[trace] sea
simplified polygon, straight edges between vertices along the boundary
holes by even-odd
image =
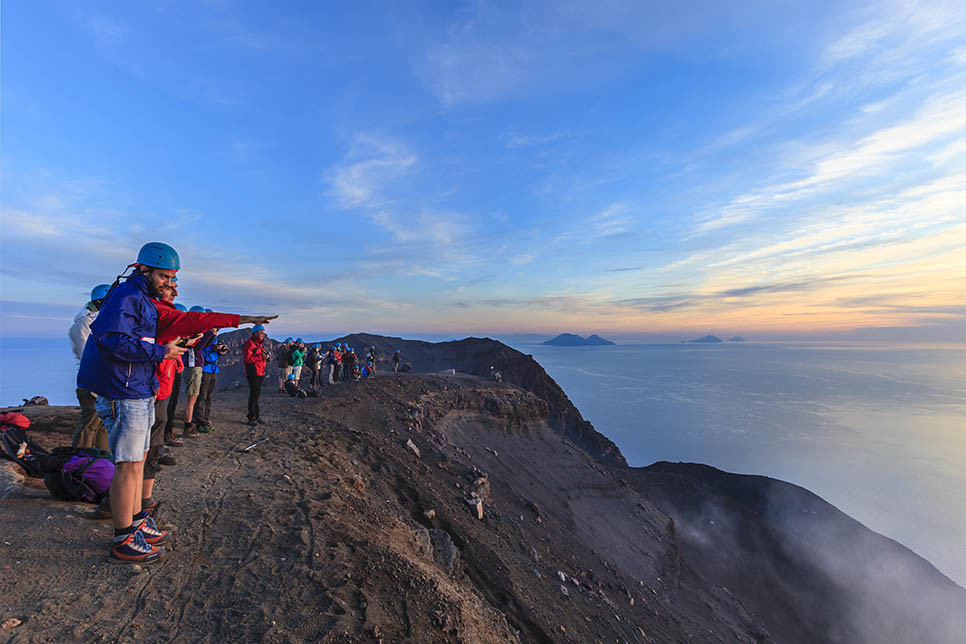
[[[556,347],[507,339],[514,348],[535,357],[597,430],[615,441],[631,466],[643,466],[661,460],[705,463],[730,472],[766,475],[803,486],[874,530],[911,548],[960,585],[966,586],[966,345],[913,345],[842,343],[625,344],[601,347]],[[57,405],[73,405],[76,363],[65,338],[3,338],[0,342],[0,405],[20,404],[21,400],[40,393]]]

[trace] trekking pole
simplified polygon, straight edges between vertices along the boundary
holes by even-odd
[[[271,437],[267,437],[265,438],[260,440],[240,450],[242,452],[248,452],[253,449],[253,448],[266,441]]]

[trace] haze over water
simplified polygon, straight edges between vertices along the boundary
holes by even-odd
[[[659,460],[700,462],[737,473],[768,475],[806,487],[870,528],[913,549],[962,586],[966,582],[966,406],[966,345],[897,346],[842,344],[623,345],[611,347],[564,348],[518,343],[515,348],[530,354],[547,370],[596,429],[616,441],[631,466],[643,466]]]

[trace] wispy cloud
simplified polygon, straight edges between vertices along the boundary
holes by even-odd
[[[633,219],[628,213],[628,205],[624,202],[617,202],[609,206],[602,211],[591,217],[596,234],[600,236],[612,236],[627,232],[630,229]]]
[[[331,170],[326,178],[339,204],[344,208],[378,209],[392,202],[391,192],[399,188],[396,183],[414,170],[418,160],[417,156],[399,144],[371,136],[358,136],[347,157],[346,163]]]
[[[509,149],[546,145],[552,143],[576,137],[579,134],[572,132],[554,132],[556,133],[527,135],[517,134],[511,135],[506,138],[505,147]]]

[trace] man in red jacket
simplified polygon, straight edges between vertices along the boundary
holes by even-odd
[[[243,349],[243,359],[249,387],[248,412],[248,424],[252,426],[263,423],[260,417],[259,399],[262,382],[265,376],[265,367],[268,356],[264,343],[266,333],[262,324],[257,324],[252,329],[252,334],[245,343]]]

